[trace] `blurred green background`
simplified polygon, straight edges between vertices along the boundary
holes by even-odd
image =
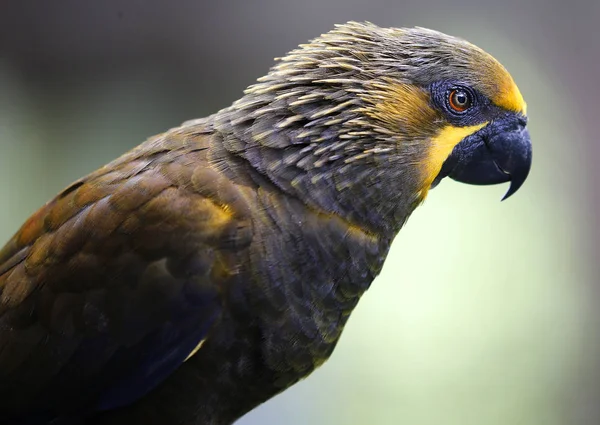
[[[498,202],[507,187],[473,187],[444,181],[415,213],[397,239],[381,276],[362,299],[330,361],[306,380],[247,415],[239,425],[280,424],[547,425],[600,424],[599,299],[597,252],[600,235],[599,217],[594,212],[600,200],[596,163],[600,150],[596,137],[600,70],[599,1],[439,0],[169,1],[4,1],[0,5],[0,243],[8,239],[28,215],[70,182],[100,166],[154,134],[227,106],[271,66],[273,58],[347,20],[368,20],[382,26],[425,26],[466,38],[494,55],[509,69],[529,104],[530,129],[534,145],[534,164],[529,180],[516,196],[503,203]]]

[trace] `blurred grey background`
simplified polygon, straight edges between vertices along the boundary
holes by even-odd
[[[600,321],[597,249],[600,241],[598,170],[600,147],[596,139],[600,66],[600,3],[589,0],[558,1],[528,0],[433,0],[179,1],[135,0],[1,1],[0,10],[0,243],[8,239],[28,216],[68,183],[100,166],[154,134],[187,120],[214,112],[240,97],[244,88],[267,71],[275,57],[347,20],[371,21],[381,26],[425,26],[466,38],[496,56],[511,72],[529,105],[530,129],[534,144],[534,166],[529,180],[516,196],[500,204],[505,187],[471,187],[446,181],[433,191],[398,237],[381,276],[361,301],[330,361],[306,380],[247,415],[239,424],[338,424],[491,425],[495,424],[594,425],[600,423]]]

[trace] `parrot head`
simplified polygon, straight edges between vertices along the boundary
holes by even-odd
[[[510,187],[504,199],[516,192],[526,179],[531,165],[531,144],[527,128],[526,105],[518,88],[507,70],[489,54],[466,41],[424,28],[389,30],[390,45],[383,48],[379,60],[396,69],[395,76],[378,77],[365,85],[369,88],[363,96],[369,106],[364,111],[381,124],[397,131],[399,144],[420,140],[428,152],[421,159],[423,167],[423,190],[433,187],[446,176],[461,182],[480,185],[510,182]]]
[[[314,207],[370,229],[379,227],[399,229],[412,211],[444,177],[471,184],[484,185],[511,182],[505,198],[516,192],[526,179],[531,165],[532,151],[527,125],[525,101],[508,71],[492,56],[467,41],[435,31],[421,28],[381,28],[369,23],[349,22],[292,51],[280,60],[269,73],[246,91],[246,96],[232,106],[238,115],[228,118],[252,141],[245,154],[252,164],[281,188]]]
[[[527,128],[526,105],[518,88],[507,70],[490,55],[468,42],[430,30],[418,28],[407,32],[402,38],[411,54],[406,57],[403,67],[412,87],[418,87],[427,94],[420,98],[413,98],[413,106],[429,117],[430,135],[428,139],[430,151],[424,162],[431,173],[426,179],[427,185],[432,175],[436,175],[431,184],[432,188],[446,175],[460,182],[483,185],[510,182],[510,187],[504,199],[515,193],[525,181],[529,172],[532,156],[531,142]],[[423,121],[422,128],[429,127]]]

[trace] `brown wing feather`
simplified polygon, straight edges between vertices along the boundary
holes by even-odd
[[[98,403],[106,408],[123,403],[128,396],[111,389],[116,385],[126,388],[147,377],[147,371],[135,372],[140,365],[165,371],[142,384],[150,388],[189,354],[216,319],[221,308],[220,290],[237,267],[234,252],[249,244],[251,232],[240,190],[209,167],[205,151],[210,143],[209,131],[173,131],[148,142],[114,162],[72,185],[32,216],[0,252],[0,419],[19,416],[36,411],[43,413],[53,405],[65,411],[83,411]],[[129,393],[143,393],[149,389],[135,387]]]

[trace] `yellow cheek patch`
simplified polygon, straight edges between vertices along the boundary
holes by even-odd
[[[363,113],[380,123],[382,128],[388,129],[394,134],[401,132],[405,133],[412,138],[421,138],[431,129],[432,125],[439,117],[439,112],[430,107],[430,98],[427,92],[412,85],[399,83],[383,78],[381,82],[371,82],[368,91],[360,95],[368,106],[357,111]]]
[[[431,140],[431,144],[426,157],[422,164],[423,180],[423,185],[421,191],[421,199],[425,198],[432,183],[439,173],[443,164],[449,156],[455,146],[465,138],[475,133],[488,124],[487,122],[478,125],[463,127],[456,127],[448,125],[442,128],[437,135]]]

